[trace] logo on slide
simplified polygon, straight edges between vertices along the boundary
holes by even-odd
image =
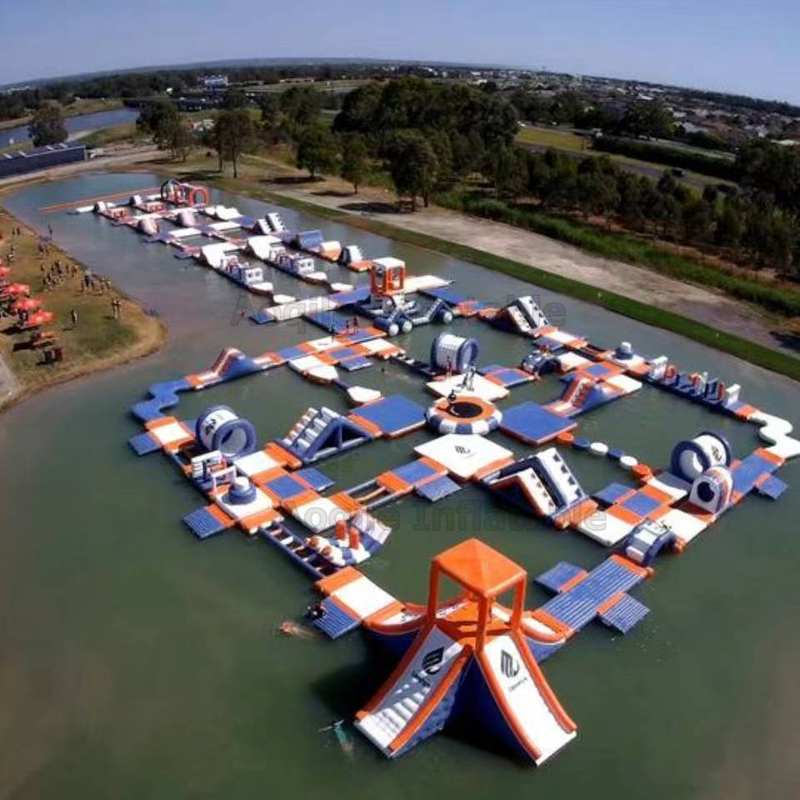
[[[441,668],[443,660],[443,648],[440,647],[428,652],[424,655],[421,664],[421,672],[428,675],[433,675]]]
[[[517,659],[512,656],[511,654],[504,650],[501,653],[501,662],[500,667],[502,672],[506,677],[511,678],[516,677],[520,670],[520,664]]]

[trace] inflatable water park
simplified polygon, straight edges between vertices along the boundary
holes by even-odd
[[[460,294],[450,280],[412,273],[403,261],[386,256],[365,257],[358,247],[325,240],[321,231],[289,231],[276,211],[256,220],[212,203],[205,188],[168,180],[156,194],[134,195],[117,205],[108,199],[77,208],[138,232],[147,243],[161,243],[234,281],[245,291],[268,295],[271,302],[252,317],[264,326],[265,349],[252,354],[224,346],[213,364],[152,384],[129,410],[142,429],[128,443],[139,457],[160,452],[198,493],[197,507],[183,517],[184,527],[200,541],[232,532],[263,538],[312,582],[319,601],[307,610],[308,623],[333,641],[360,629],[390,653],[396,666],[354,714],[353,725],[387,758],[401,757],[456,722],[466,722],[495,747],[540,766],[576,739],[579,727],[547,680],[543,664],[594,622],[615,634],[630,634],[651,612],[636,596],[636,586],[654,576],[659,561],[684,552],[704,532],[743,503],[777,502],[788,486],[776,473],[800,452],[791,422],[748,404],[743,388],[701,370],[686,372],[663,355],[641,353],[627,340],[609,348],[552,324],[532,296],[517,297],[502,305]],[[533,580],[552,597],[537,608],[527,606],[528,571],[481,539],[466,538],[418,567],[429,574],[427,597],[398,598],[382,587],[369,559],[403,546],[403,531],[393,532],[381,510],[403,499],[436,504],[471,486],[480,489],[490,502],[588,540],[599,550],[596,564],[556,563]],[[703,428],[673,443],[666,463],[650,464],[611,441],[585,434],[593,411],[620,402],[633,417],[642,392],[663,392],[679,402],[695,404],[752,430],[753,449],[737,453],[722,432]],[[259,430],[235,408],[211,399],[194,418],[178,411],[184,396],[286,368],[330,394],[331,405],[304,406],[299,393],[295,422],[289,429]],[[404,457],[358,485],[340,486],[324,470],[329,460],[354,458],[378,440],[401,440],[413,432]],[[528,353],[517,363],[484,363],[481,357],[481,325],[523,340]],[[577,451],[612,464],[619,477],[607,486],[583,486],[572,467]],[[320,336],[271,350],[270,327],[299,316],[318,328]],[[379,368],[417,381],[429,397],[427,405],[402,394],[385,394],[369,379]],[[514,400],[515,391],[536,381],[545,385],[548,401]],[[316,284],[323,293],[298,302],[289,292],[294,281]],[[278,269],[287,281],[281,290],[264,280],[263,265]],[[348,286],[338,280],[341,269],[354,275]],[[461,318],[475,321],[468,329],[451,323]],[[254,390],[268,391],[269,375]],[[540,525],[519,535],[540,535]]]

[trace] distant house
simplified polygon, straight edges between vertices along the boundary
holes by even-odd
[[[203,86],[206,91],[221,91],[227,89],[229,83],[229,79],[227,75],[220,74],[218,75],[210,75],[203,78]]]

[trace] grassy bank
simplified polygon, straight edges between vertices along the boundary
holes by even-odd
[[[161,322],[148,314],[135,302],[111,287],[81,293],[84,271],[83,267],[58,248],[50,246],[46,253],[39,253],[37,233],[23,226],[21,235],[12,235],[12,229],[20,223],[0,207],[0,256],[13,271],[9,280],[31,285],[31,295],[42,300],[43,308],[55,314],[55,321],[44,327],[57,336],[57,346],[63,348],[63,360],[53,364],[43,364],[43,350],[28,348],[31,332],[15,332],[16,315],[0,317],[0,355],[19,383],[12,396],[0,399],[0,409],[32,393],[92,372],[110,368],[155,351],[164,340],[165,329]],[[55,287],[45,291],[43,267],[47,271],[56,260],[60,261],[66,274],[71,272],[70,265],[77,267],[76,274],[65,278]],[[122,303],[121,319],[114,320],[112,310],[112,299]],[[72,308],[78,313],[78,324],[73,328],[70,318]],[[14,262],[7,259],[13,244],[16,252]]]
[[[721,291],[737,299],[753,303],[769,311],[790,317],[800,315],[800,293],[782,285],[775,285],[726,270],[717,265],[708,266],[690,257],[673,252],[662,246],[621,233],[605,231],[593,226],[528,207],[513,207],[502,201],[463,192],[451,192],[437,195],[435,202],[449,208],[536,232],[564,242],[600,256],[649,268],[658,273]]]
[[[497,255],[456,243],[394,226],[390,224],[349,214],[338,210],[278,194],[252,181],[204,175],[203,180],[229,192],[241,194],[272,203],[298,209],[317,216],[372,232],[390,238],[477,264],[491,270],[503,273],[546,289],[585,301],[644,323],[676,333],[775,372],[800,380],[800,359],[719,330],[692,319],[610,292]],[[169,172],[180,174],[181,170],[176,169]]]

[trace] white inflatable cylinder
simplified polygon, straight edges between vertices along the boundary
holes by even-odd
[[[460,374],[466,371],[468,367],[475,364],[478,354],[478,342],[474,339],[461,337],[451,333],[444,332],[437,335],[432,342],[430,361],[433,368],[440,370],[450,370]]]
[[[679,442],[673,450],[671,462],[671,472],[677,476],[687,481],[693,481],[712,467],[728,467],[732,461],[730,445],[721,435],[709,432],[705,432],[691,440]]]
[[[254,451],[256,440],[255,430],[250,422],[240,418],[230,407],[221,405],[208,408],[199,417],[196,424],[196,435],[201,444],[209,451],[218,450],[227,458],[233,458],[248,454]]]

